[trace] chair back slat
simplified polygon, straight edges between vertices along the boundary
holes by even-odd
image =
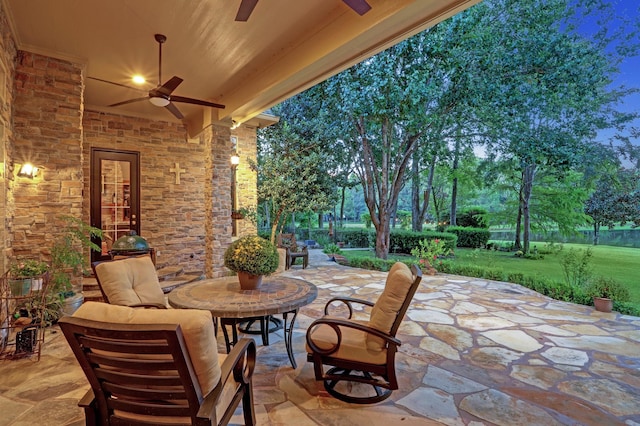
[[[174,386],[181,386],[183,382],[175,370],[173,375],[136,374],[129,372],[125,372],[109,369],[111,368],[94,368],[96,377],[106,383],[123,384],[130,386],[138,386],[143,391],[147,388]],[[159,374],[165,371],[158,371]]]
[[[119,353],[140,354],[170,354],[166,342],[162,341],[154,341],[143,338],[137,341],[133,340],[133,335],[127,337],[125,334],[120,335],[123,340],[110,340],[104,335],[96,334],[96,339],[89,336],[78,336],[83,347],[90,348],[97,350]]]
[[[104,387],[113,394],[122,395],[129,397],[137,397],[142,399],[157,400],[179,400],[186,401],[187,396],[182,388],[173,388],[165,387],[161,388],[145,389],[143,396],[141,395],[139,386],[134,387],[122,385],[118,385],[111,383],[105,383]]]
[[[200,388],[188,355],[180,326],[176,324],[169,325],[111,324],[104,329],[104,323],[73,317],[63,317],[59,323],[93,389],[102,424],[117,424],[120,418],[124,424],[136,424],[136,417],[154,416],[165,417],[184,417],[187,423],[195,417],[202,399]]]

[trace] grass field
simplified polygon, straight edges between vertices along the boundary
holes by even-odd
[[[593,255],[590,264],[594,276],[604,276],[611,277],[623,284],[628,288],[631,294],[631,301],[640,303],[640,249],[600,245],[596,246],[565,243],[558,254],[545,254],[543,259],[534,260],[517,257],[511,252],[503,252],[478,249],[456,249],[456,263],[502,268],[506,273],[517,272],[527,275],[535,275],[559,281],[564,281],[564,275],[561,260],[569,249],[585,250],[591,247]],[[369,249],[350,253],[350,255],[374,255]],[[541,249],[545,246],[545,243],[531,243]],[[390,254],[389,258],[402,258],[406,260],[406,256],[397,256]]]

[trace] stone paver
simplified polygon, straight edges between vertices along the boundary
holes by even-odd
[[[288,362],[281,330],[271,335],[271,346],[259,347],[257,368],[254,376],[255,408],[259,425],[447,425],[479,426],[484,425],[640,425],[640,317],[596,313],[593,308],[552,300],[515,284],[449,275],[425,276],[398,333],[402,344],[396,359],[400,388],[386,401],[370,406],[350,405],[332,398],[314,378],[312,365],[306,361],[304,350],[305,330],[311,322],[322,315],[325,302],[334,296],[351,296],[375,301],[384,286],[386,273],[349,268],[329,261],[319,250],[311,250],[309,266],[305,271],[299,265],[283,274],[311,281],[318,287],[318,297],[313,303],[302,308],[297,319],[293,342],[298,367],[294,371]],[[88,385],[61,335],[48,332],[41,362],[24,360],[0,363],[0,425],[19,425],[36,421],[49,425],[81,424],[83,416],[76,404]],[[243,423],[238,412],[231,423]],[[225,345],[219,336],[219,351]]]

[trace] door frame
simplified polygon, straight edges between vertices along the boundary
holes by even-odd
[[[118,150],[93,147],[91,151],[90,188],[90,225],[102,230],[102,181],[101,164],[102,160],[130,162],[130,193],[129,206],[130,210],[129,217],[129,229],[134,230],[140,236],[140,152],[136,151]],[[105,255],[100,252],[91,251],[91,262],[108,259],[109,255]],[[96,239],[97,246],[101,246],[100,240]]]

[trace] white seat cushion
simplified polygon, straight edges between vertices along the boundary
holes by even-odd
[[[166,305],[164,294],[160,286],[155,266],[149,256],[139,256],[115,261],[98,263],[95,268],[95,272],[109,303],[117,305],[128,306],[139,304],[161,304]]]

